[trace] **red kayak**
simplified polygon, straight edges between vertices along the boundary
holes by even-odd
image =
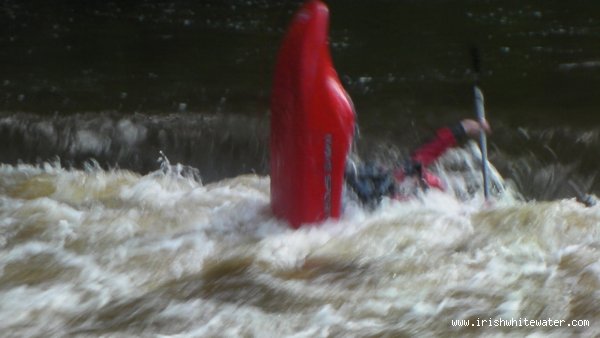
[[[297,228],[303,224],[320,222],[330,217],[337,218],[341,215],[342,192],[345,161],[352,142],[355,116],[350,98],[342,86],[332,63],[328,43],[329,10],[325,4],[317,0],[307,2],[295,15],[279,50],[275,71],[271,100],[270,162],[271,170],[271,208],[276,216],[289,222],[292,227]]]

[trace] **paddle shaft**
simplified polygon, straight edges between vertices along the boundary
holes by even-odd
[[[484,196],[486,200],[489,198],[489,175],[487,153],[487,140],[485,131],[482,129],[479,136],[479,142],[481,154],[482,166],[483,186]],[[475,108],[478,121],[483,125],[485,118],[484,97],[482,92],[477,85],[474,85]]]

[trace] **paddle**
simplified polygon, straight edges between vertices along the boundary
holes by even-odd
[[[475,82],[473,86],[474,91],[475,109],[477,118],[480,124],[484,124],[485,118],[484,97],[482,92],[479,87],[479,83],[481,74],[481,61],[478,48],[475,47],[471,50],[473,66],[475,73]],[[480,132],[479,143],[481,153],[483,182],[483,188],[485,200],[489,200],[489,183],[487,151],[487,141],[485,132],[482,128]]]
[[[569,179],[568,182],[567,182],[576,194],[576,199],[587,207],[591,207],[595,205],[597,203],[596,199],[592,196],[583,192],[581,189],[573,180]]]

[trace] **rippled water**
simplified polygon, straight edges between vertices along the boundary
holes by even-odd
[[[456,336],[600,336],[600,206],[587,207],[576,201],[573,185],[584,193],[600,194],[598,174],[600,140],[599,97],[594,90],[600,83],[599,51],[600,5],[593,1],[526,3],[519,1],[331,1],[331,46],[337,70],[356,104],[361,132],[356,148],[362,157],[393,164],[440,126],[473,115],[469,47],[477,45],[482,49],[483,73],[481,84],[494,133],[489,137],[490,159],[496,169],[493,203],[483,203],[476,144],[449,152],[433,169],[450,185],[446,193],[430,191],[406,202],[386,200],[379,209],[369,212],[348,201],[342,219],[293,231],[269,211],[268,142],[268,101],[274,56],[287,22],[301,1],[206,1],[58,2],[6,0],[0,4],[0,20],[8,24],[0,33],[0,254],[0,337],[116,336],[401,337]],[[564,321],[562,326],[525,326],[523,319]],[[485,321],[518,320],[522,326],[496,328]],[[453,320],[470,320],[467,327],[453,326]]]
[[[0,327],[8,336],[65,335],[96,336],[106,334],[120,336],[174,335],[179,336],[297,336],[301,337],[462,335],[492,333],[510,336],[532,333],[559,336],[581,332],[589,336],[600,333],[597,289],[600,285],[600,256],[599,207],[587,208],[573,200],[546,202],[520,202],[505,192],[492,206],[483,206],[479,193],[466,200],[448,193],[432,192],[410,202],[384,201],[384,206],[372,214],[349,204],[342,220],[295,231],[272,217],[269,208],[269,177],[246,175],[203,186],[180,169],[164,161],[161,169],[143,176],[126,170],[104,170],[90,165],[86,170],[69,170],[49,163],[40,168],[27,165],[1,167],[0,290]],[[519,327],[511,328],[471,327],[464,329],[451,326],[452,319],[526,318],[536,319],[589,320],[590,327]],[[453,161],[452,156],[465,157],[466,153],[453,152],[445,161]]]

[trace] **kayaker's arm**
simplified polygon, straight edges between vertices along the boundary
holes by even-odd
[[[482,124],[471,119],[465,119],[455,125],[438,129],[434,138],[414,151],[411,156],[411,161],[423,167],[427,167],[444,154],[447,150],[463,143],[470,137],[477,137],[482,129],[487,133],[490,133],[490,128],[486,121]]]

